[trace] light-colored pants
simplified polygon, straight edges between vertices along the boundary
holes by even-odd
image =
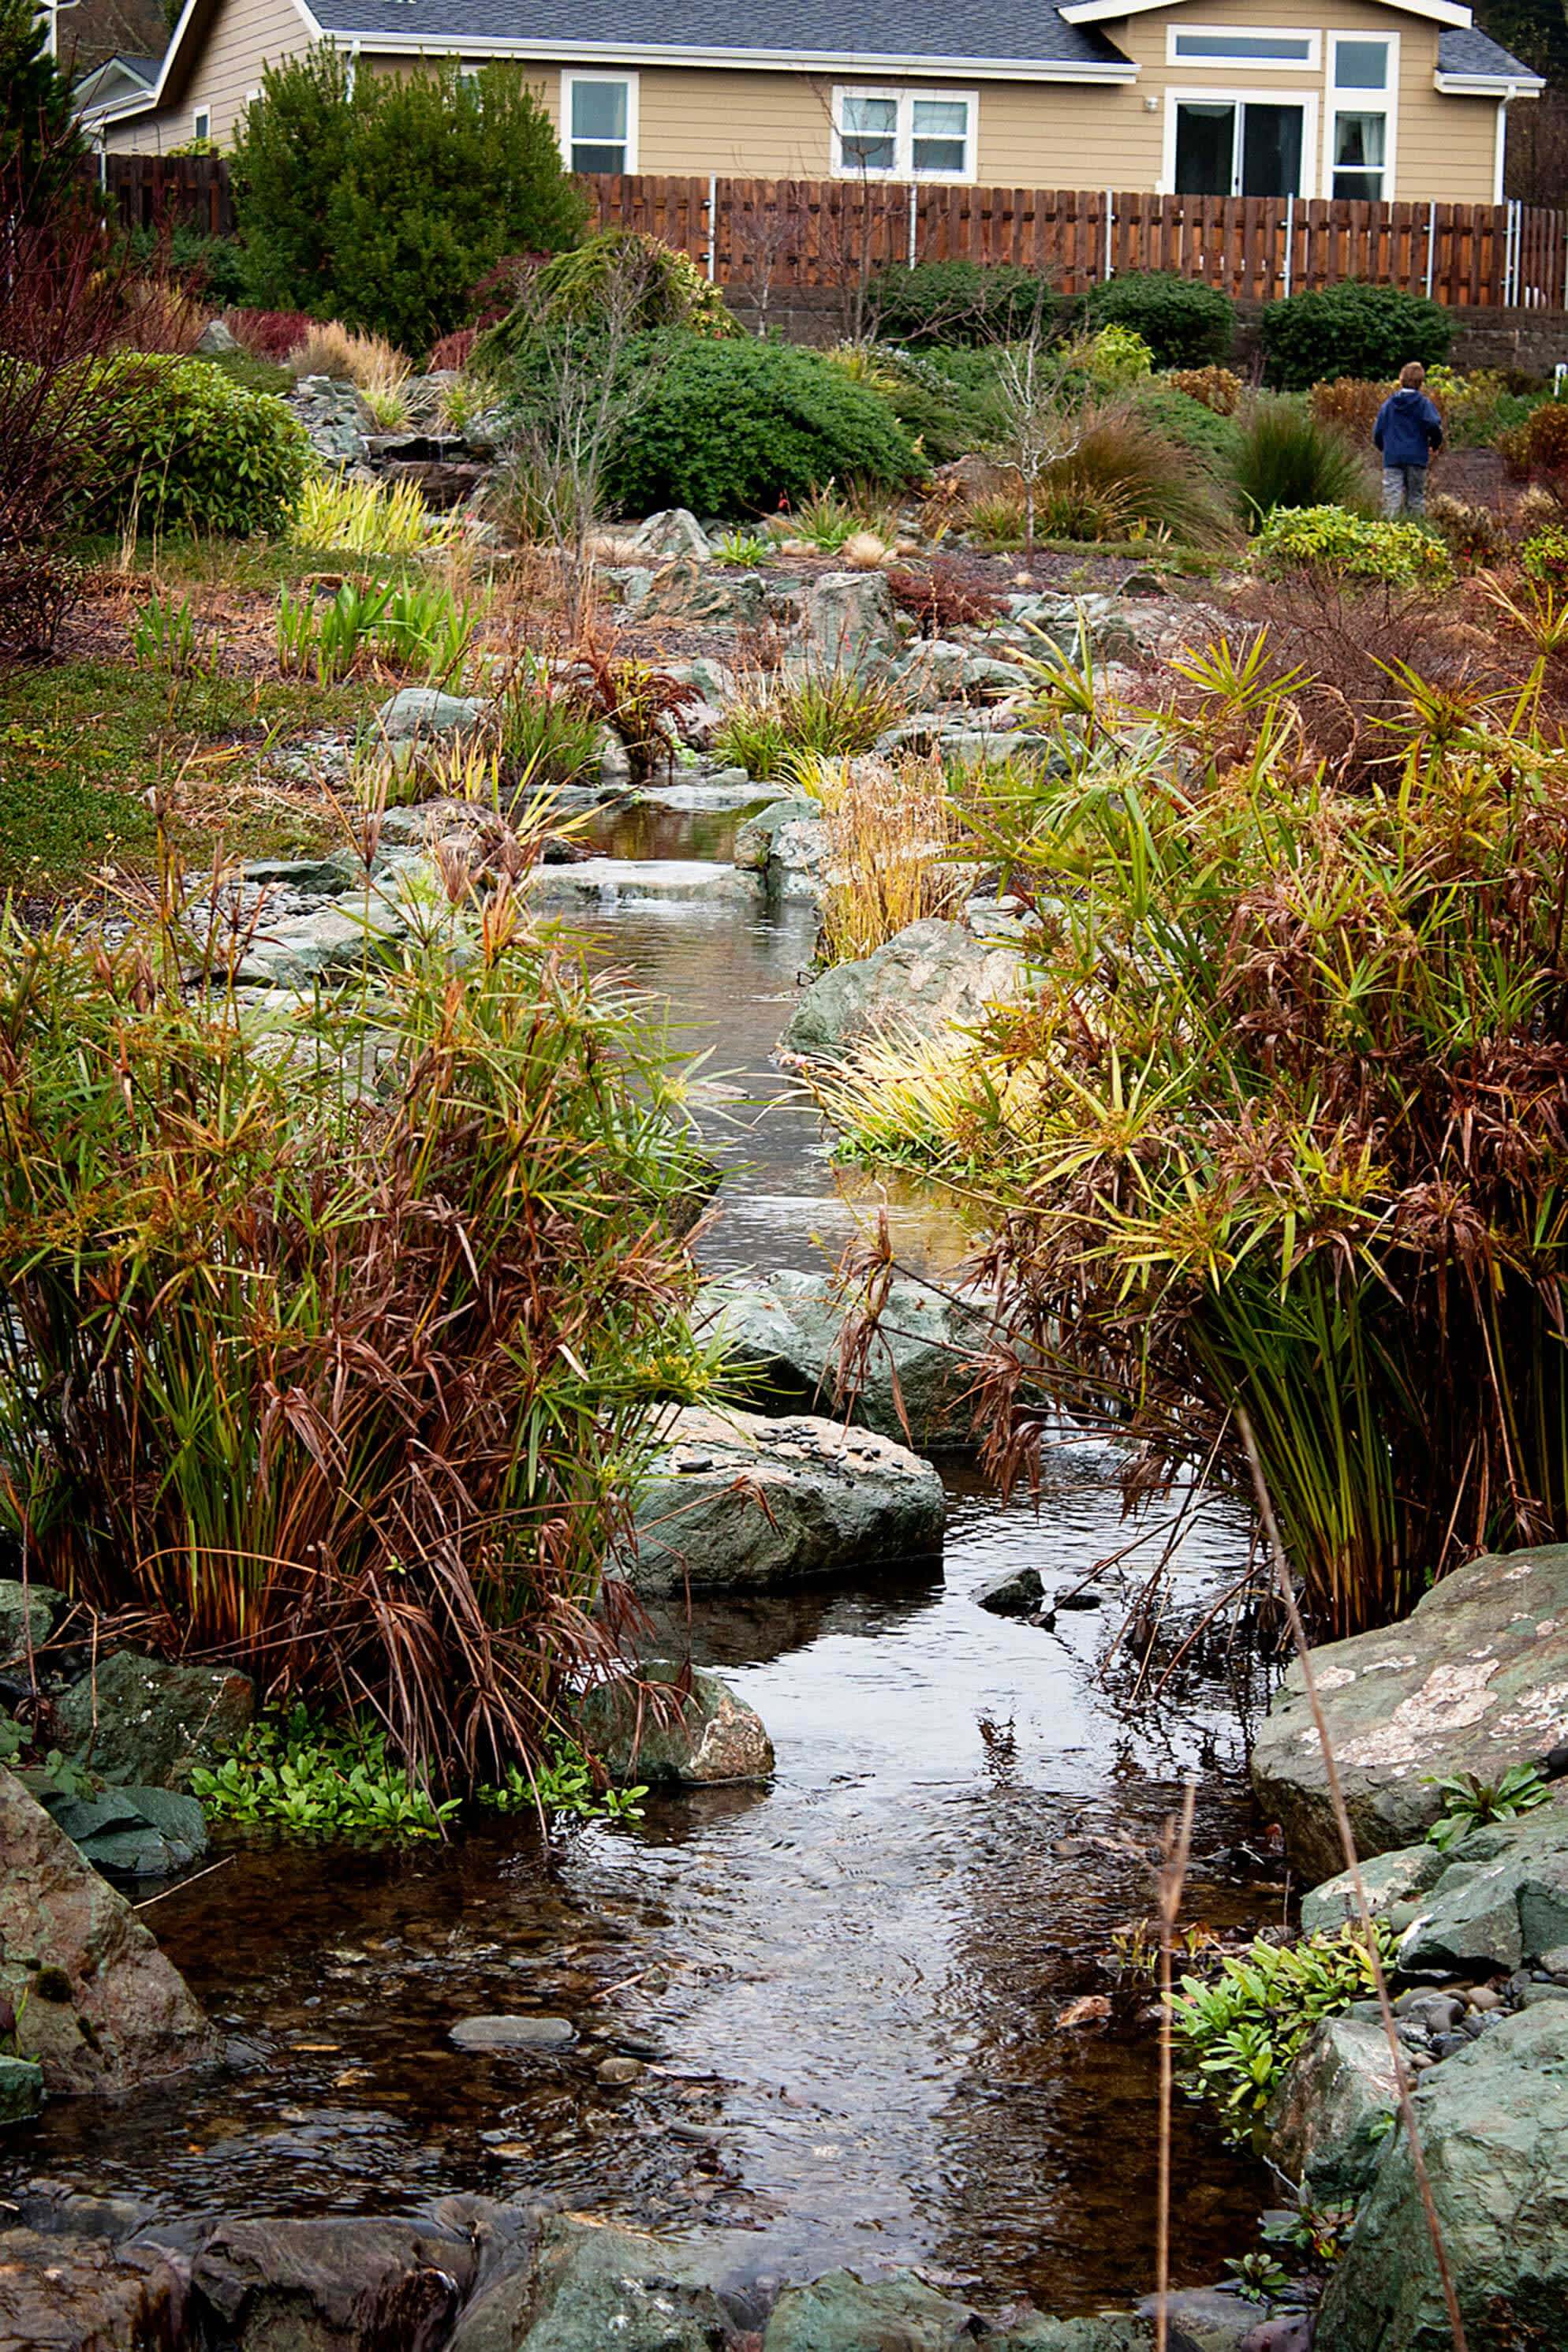
[[[1385,518],[1395,519],[1403,515],[1420,516],[1424,511],[1428,468],[1424,465],[1385,466],[1382,472],[1383,511]]]

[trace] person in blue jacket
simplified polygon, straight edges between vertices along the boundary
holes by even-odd
[[[1424,512],[1427,472],[1432,456],[1444,441],[1440,412],[1424,393],[1425,371],[1420,362],[1411,362],[1402,369],[1397,390],[1383,404],[1376,419],[1373,438],[1382,460],[1383,509],[1385,517],[1418,516]]]

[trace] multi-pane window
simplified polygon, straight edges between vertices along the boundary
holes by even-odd
[[[563,77],[563,145],[566,162],[573,172],[588,174],[617,174],[636,172],[636,79],[628,76],[566,75]]]
[[[1338,36],[1332,37],[1330,143],[1331,191],[1335,199],[1381,201],[1387,197],[1392,183],[1393,155],[1392,126],[1394,79],[1391,39]]]
[[[963,180],[973,178],[976,100],[972,93],[900,91],[843,88],[834,94],[834,164],[838,175],[901,180],[936,179]]]

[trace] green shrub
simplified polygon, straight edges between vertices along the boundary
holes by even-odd
[[[1519,556],[1521,567],[1530,578],[1561,595],[1568,593],[1568,526],[1549,526],[1533,533],[1523,543]]]
[[[1292,1947],[1256,1942],[1245,1956],[1226,1956],[1213,1982],[1186,1975],[1172,2004],[1172,2021],[1179,2047],[1187,2060],[1186,2084],[1193,2095],[1216,2104],[1229,2137],[1239,2143],[1250,2139],[1284,2074],[1316,2024],[1375,1992],[1375,1978],[1370,1951],[1357,1929],[1347,1928],[1331,1935],[1317,1934]],[[1383,1922],[1376,1924],[1384,1954],[1391,1955],[1394,1938]]]
[[[1170,378],[1155,378],[1135,388],[1135,413],[1172,442],[1200,459],[1216,475],[1225,473],[1233,459],[1239,439],[1239,429],[1235,417],[1183,391]]]
[[[1047,281],[1016,264],[984,265],[961,259],[889,268],[872,277],[868,299],[881,341],[915,346],[985,344],[1050,328],[1060,306]]]
[[[560,789],[598,779],[605,723],[581,695],[553,686],[547,676],[521,667],[509,681],[497,707],[503,779],[510,787]]]
[[[1301,509],[1277,508],[1267,517],[1255,541],[1250,560],[1257,569],[1274,577],[1298,567],[1320,567],[1343,577],[1389,583],[1395,585],[1441,588],[1453,581],[1452,566],[1443,542],[1418,523],[1359,517],[1338,506],[1318,506]]]
[[[734,516],[798,500],[833,480],[891,488],[917,478],[924,469],[920,457],[882,399],[807,351],[751,341],[711,342],[691,338],[674,350],[617,438],[606,473],[606,490],[617,510],[635,514],[679,504],[706,515]]]
[[[88,520],[116,525],[138,507],[142,523],[237,535],[283,529],[300,493],[310,453],[304,429],[278,398],[243,389],[221,371],[199,360],[130,354],[104,362],[104,372],[117,393],[108,429],[89,458],[80,491]]]
[[[1509,472],[1519,478],[1540,475],[1558,476],[1568,470],[1568,402],[1547,401],[1536,407],[1524,423],[1503,433],[1499,443]]]
[[[640,286],[636,315],[628,323],[635,329],[685,328],[695,333],[720,339],[740,335],[740,324],[725,305],[721,289],[709,280],[690,257],[649,234],[612,226],[556,257],[541,270],[537,284],[549,315],[584,326],[597,322],[618,273],[632,271]]]
[[[576,241],[586,215],[586,201],[563,165],[555,130],[518,68],[497,63],[465,77],[454,62],[403,77],[351,71],[342,57],[318,49],[266,71],[260,95],[246,110],[232,163],[237,213],[247,249],[250,299],[264,308],[301,308],[420,352],[469,320],[475,286],[510,255],[555,250]]]
[[[1163,368],[1197,368],[1226,359],[1235,332],[1235,306],[1229,298],[1216,289],[1171,273],[1149,272],[1117,276],[1096,286],[1087,298],[1087,315],[1095,327],[1116,323],[1138,332],[1152,352],[1156,366]]]
[[[1230,457],[1229,476],[1239,515],[1253,529],[1278,508],[1313,509],[1338,505],[1356,512],[1373,512],[1373,487],[1367,458],[1339,432],[1294,398],[1264,396],[1249,404],[1240,418]]]
[[[151,227],[132,229],[125,243],[132,268],[172,277],[209,307],[220,310],[242,303],[248,280],[246,251],[237,238],[206,235],[183,222],[167,230]]]
[[[1258,325],[1270,383],[1288,390],[1306,390],[1318,382],[1345,376],[1366,380],[1394,376],[1412,359],[1431,367],[1446,359],[1455,329],[1451,315],[1442,305],[1395,288],[1348,281],[1331,288],[1301,293],[1267,305]]]
[[[803,760],[854,757],[870,751],[879,736],[905,714],[906,703],[895,686],[870,678],[854,668],[823,668],[797,676],[773,676],[734,698],[715,738],[715,750],[723,760],[745,767],[755,780],[771,782],[794,776]]]

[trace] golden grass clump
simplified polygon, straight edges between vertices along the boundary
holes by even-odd
[[[296,376],[319,375],[353,383],[363,394],[379,426],[394,430],[407,421],[407,408],[404,388],[413,370],[408,358],[383,336],[351,331],[336,320],[316,323],[289,354],[288,363]]]
[[[795,764],[798,788],[823,805],[827,835],[827,880],[820,950],[829,964],[863,959],[917,919],[953,912],[970,893],[973,870],[952,860],[959,835],[943,771],[935,758],[891,760],[874,756],[843,759],[807,754]]]

